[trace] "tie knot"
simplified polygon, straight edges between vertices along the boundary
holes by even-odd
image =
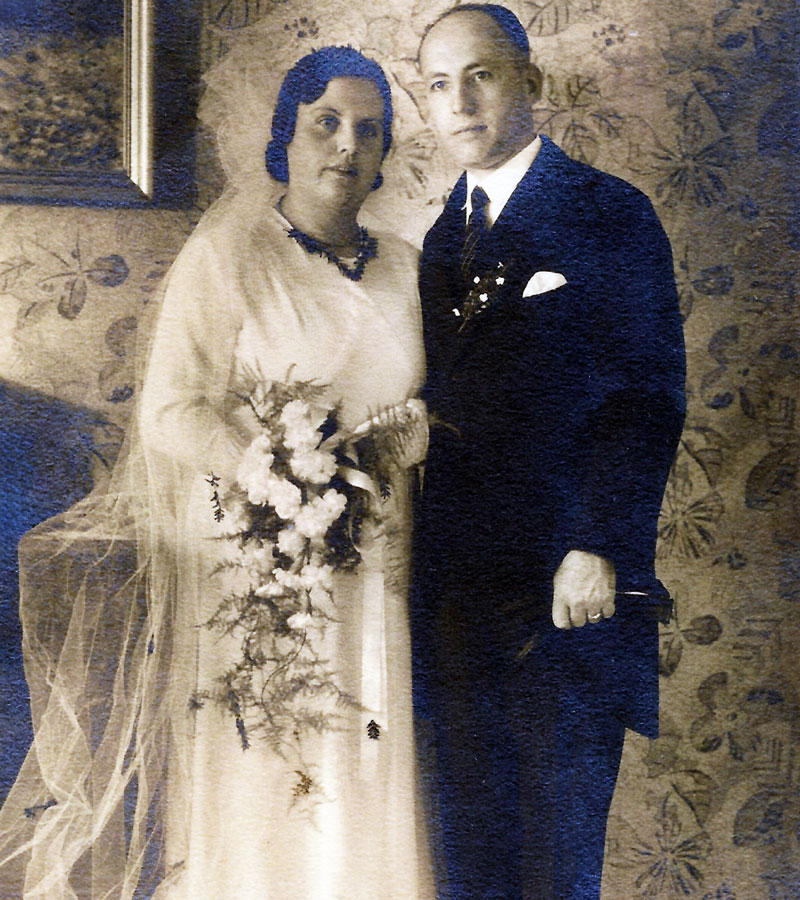
[[[482,213],[489,202],[489,198],[486,192],[480,186],[476,186],[472,191],[471,196],[471,207],[473,212]]]

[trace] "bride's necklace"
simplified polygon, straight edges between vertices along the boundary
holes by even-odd
[[[303,231],[292,226],[287,232],[288,236],[293,239],[309,253],[321,256],[331,263],[335,265],[344,276],[353,281],[360,281],[367,262],[377,257],[378,241],[363,227],[358,227],[358,239],[355,255],[346,257],[347,261],[341,257],[329,246]],[[277,205],[278,211],[285,217],[280,200]]]
[[[369,234],[366,228],[359,226],[357,248],[351,265],[340,257],[329,247],[310,235],[296,228],[292,227],[288,232],[289,236],[299,243],[307,252],[322,256],[329,262],[335,265],[344,276],[353,281],[360,281],[367,262],[377,256],[378,243],[376,238]]]

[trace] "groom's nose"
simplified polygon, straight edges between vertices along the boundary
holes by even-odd
[[[455,85],[452,95],[452,112],[457,115],[474,115],[477,111],[477,101],[473,87],[468,81],[461,81]]]

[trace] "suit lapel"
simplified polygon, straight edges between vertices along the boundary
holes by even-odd
[[[569,193],[569,168],[572,162],[547,136],[541,136],[542,145],[534,161],[512,194],[490,231],[490,247],[496,262],[502,258],[501,254],[524,250],[526,257],[535,257],[541,254],[550,255],[558,242],[558,232],[562,230],[564,222],[562,213],[563,205]]]
[[[461,253],[465,232],[466,174],[462,175],[454,187],[442,213],[433,229],[426,253],[428,257],[424,276],[437,283],[433,291],[439,311],[436,317],[448,336],[446,343],[454,342],[450,352],[460,355],[477,328],[512,298],[520,296],[527,278],[535,271],[552,269],[568,249],[569,216],[565,215],[573,197],[574,162],[545,136],[541,136],[542,145],[536,158],[509,199],[489,232],[479,270],[482,274],[494,272],[500,262],[506,267],[504,285],[494,296],[490,305],[464,323],[453,315],[452,306],[462,304],[472,286],[463,282],[460,267]]]

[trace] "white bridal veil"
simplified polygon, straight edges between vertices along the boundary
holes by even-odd
[[[147,410],[138,399],[123,450],[109,485],[27,535],[20,544],[20,591],[26,677],[30,690],[35,740],[0,815],[0,897],[30,900],[130,900],[152,896],[158,884],[169,883],[170,871],[163,849],[164,828],[178,834],[185,812],[167,789],[186,762],[177,751],[190,721],[184,691],[192,653],[175,592],[188,525],[180,519],[190,479],[198,473],[146,431]],[[283,75],[295,60],[314,47],[347,42],[386,65],[388,52],[402,55],[394,37],[342,13],[346,5],[333,3],[326,19],[315,9],[313,28],[277,11],[229,41],[230,49],[210,71],[200,117],[214,130],[228,185],[221,199],[203,216],[196,232],[202,234],[221,215],[252,215],[273,188],[263,166],[273,103]],[[421,137],[393,155],[399,189],[381,193],[392,218],[391,202],[403,205],[402,184],[409,171],[409,153],[428,154]],[[220,439],[213,404],[195,400],[196,444]],[[392,75],[398,122],[416,117],[414,105]],[[147,347],[139,355],[138,388],[146,382]],[[193,446],[196,460],[213,448]],[[416,34],[409,28],[407,46],[415,49]],[[205,309],[210,324],[216,310]],[[212,323],[206,339],[214,340]]]

